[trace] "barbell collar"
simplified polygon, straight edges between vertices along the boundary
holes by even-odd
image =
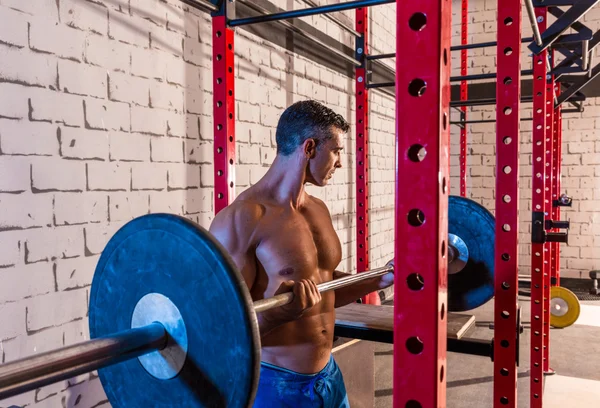
[[[42,387],[63,380],[143,355],[165,347],[168,340],[167,332],[161,323],[153,323],[143,327],[127,330],[114,335],[95,339],[14,361],[0,366],[0,400]]]
[[[343,278],[337,279],[319,284],[317,286],[318,291],[322,293],[345,287],[364,280],[384,275],[394,271],[393,264],[391,261],[386,266],[348,276]],[[257,314],[274,308],[286,305],[292,302],[294,297],[293,292],[287,292],[270,298],[258,300],[259,301],[254,302],[254,309]]]

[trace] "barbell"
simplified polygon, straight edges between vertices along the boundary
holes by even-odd
[[[252,405],[258,384],[260,364],[260,340],[256,314],[291,302],[294,294],[286,293],[254,302],[242,277],[228,254],[210,233],[183,217],[166,214],[150,214],[133,219],[117,231],[107,244],[98,262],[92,282],[89,304],[90,340],[85,342],[0,365],[0,399],[5,398],[84,373],[97,370],[106,394],[113,407],[181,406],[192,407],[246,407]],[[488,252],[490,216],[493,235],[493,217],[476,202],[452,196],[449,205],[449,241],[448,246],[449,286],[453,277],[475,284],[449,289],[449,310],[472,308],[484,303],[493,296],[493,241]],[[383,267],[316,285],[321,293],[394,271],[393,263],[389,263]],[[486,285],[491,278],[492,292],[488,297]],[[472,279],[468,277],[483,274],[485,279]],[[467,217],[457,221],[455,217]]]

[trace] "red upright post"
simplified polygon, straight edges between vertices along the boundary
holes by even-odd
[[[356,94],[356,190],[357,204],[356,208],[357,226],[357,273],[363,272],[369,269],[369,195],[368,172],[368,119],[369,107],[368,90],[366,86],[367,80],[367,62],[366,57],[368,53],[368,8],[356,8],[356,31],[362,35],[356,39],[356,51],[357,57],[363,64],[356,69],[356,81],[355,86]],[[381,304],[377,291],[363,297],[363,303],[372,304]]]
[[[553,142],[553,164],[552,171],[553,175],[552,194],[552,203],[560,197],[560,184],[562,149],[562,142],[561,138],[562,128],[561,107],[559,106],[554,109]],[[551,285],[555,285],[560,286],[560,243],[552,243],[551,274]],[[552,220],[559,221],[561,217],[560,211],[560,207],[552,205]],[[557,97],[559,93],[559,88],[554,83]]]
[[[467,172],[467,124],[464,124],[460,129],[460,194],[462,197],[466,197]],[[461,0],[461,45],[465,45],[468,44],[468,0]],[[466,76],[468,72],[467,57],[468,59],[468,50],[461,50],[461,76]],[[461,81],[460,86],[460,100],[468,100],[468,85],[467,81]],[[461,106],[461,120],[467,121],[467,106]]]
[[[561,180],[562,153],[562,116],[561,107],[559,106],[554,111],[554,136],[553,147],[554,157],[553,178],[554,182],[553,187],[553,200],[557,200],[560,196],[561,186],[560,182]],[[553,262],[553,266],[551,278],[553,278],[552,284],[555,285],[560,286],[560,243],[552,243],[555,246]],[[552,206],[553,220],[561,221],[561,213],[560,206]],[[559,87],[556,87],[557,97],[559,94]]]
[[[227,27],[227,20],[225,15],[217,15],[212,18],[213,40],[213,110],[214,132],[214,152],[215,214],[228,205],[234,199],[235,175],[235,105],[234,82],[235,78],[234,71],[234,30]]]
[[[554,103],[554,78],[552,75],[546,84],[546,99],[545,154],[545,167],[544,171],[545,183],[545,220],[552,220],[552,197],[553,175],[553,147]],[[545,374],[551,372],[549,366],[550,314],[550,286],[552,270],[552,251],[554,244],[550,242],[544,243],[544,261],[543,280],[544,299],[543,304],[544,308],[543,333],[543,338],[544,342],[543,349],[543,369]]]
[[[520,124],[521,51],[520,53],[522,17],[520,0],[508,0],[498,4],[496,113],[497,152],[496,159],[496,233],[495,256],[494,351],[494,407],[517,407],[516,329],[517,325],[518,253],[519,166]]]
[[[396,150],[395,255],[396,275],[394,313],[394,366],[393,407],[446,407],[447,279],[447,226],[449,167],[449,136],[451,1],[429,0],[417,2],[398,0],[397,5],[397,26],[396,49],[402,51],[402,58],[396,58]]]
[[[546,105],[547,83],[547,70],[546,65],[547,51],[545,50],[533,57],[533,118],[532,141],[533,145],[532,154],[533,159],[532,174],[532,212],[541,215],[535,218],[533,222],[543,222],[544,214],[548,208],[545,201],[546,174],[546,125],[547,113],[552,107]],[[545,244],[533,242],[531,260],[531,317],[530,390],[530,408],[542,408],[543,384],[543,376],[544,316],[544,276],[549,267],[545,262],[544,250]],[[546,28],[546,20],[547,10],[544,6],[535,10],[538,21],[542,20],[538,25],[542,33]]]

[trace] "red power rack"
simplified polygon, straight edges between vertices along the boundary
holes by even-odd
[[[356,39],[356,55],[362,63],[361,67],[356,68],[355,77],[356,103],[356,190],[357,254],[357,273],[368,271],[370,266],[369,251],[369,195],[368,172],[369,164],[368,155],[369,147],[368,140],[369,96],[367,86],[367,63],[366,56],[369,52],[368,43],[368,8],[356,8],[356,30],[361,36]],[[363,303],[374,304],[380,304],[378,293],[374,292],[362,298]]]
[[[547,95],[548,91],[546,62],[547,58],[547,51],[544,51],[533,57],[533,103],[532,156],[533,160],[532,173],[532,211],[544,214],[548,208],[545,200],[546,180],[546,134],[547,114],[552,110],[552,106],[547,106]],[[531,343],[530,366],[531,373],[530,382],[530,407],[542,407],[543,381],[543,360],[544,334],[544,286],[546,281],[545,276],[548,270],[545,253],[545,243],[532,243],[531,268]],[[546,8],[536,8],[535,11],[540,31],[546,30]],[[533,222],[542,222],[540,219]]]
[[[460,129],[460,194],[462,197],[466,197],[467,172],[467,125],[465,122]],[[468,0],[461,0],[461,45],[468,45]],[[468,72],[468,63],[467,65],[468,51],[466,48],[461,51],[461,76],[466,76]],[[460,100],[468,100],[468,84],[466,80],[460,81]],[[467,121],[467,106],[461,106],[461,120]]]
[[[235,79],[234,70],[234,31],[227,26],[227,20],[225,15],[215,15],[212,20],[213,42],[213,110],[214,132],[214,178],[215,182],[214,195],[215,214],[231,203],[234,197],[235,177],[235,102],[234,83]]]
[[[395,265],[402,265],[396,272],[394,311],[394,371],[393,398],[395,407],[444,407],[446,402],[447,300],[447,262],[446,255],[449,166],[449,134],[451,2],[441,1],[397,1],[397,50],[402,50],[402,58],[396,58],[396,166],[395,233]]]
[[[520,53],[522,19],[521,4],[520,0],[509,0],[498,6],[497,43],[496,132],[496,210],[495,281],[494,326],[494,407],[517,407],[517,383],[516,351],[518,268],[518,243],[519,165],[520,123],[521,51]]]

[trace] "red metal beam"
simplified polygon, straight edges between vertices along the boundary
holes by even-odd
[[[467,172],[467,126],[465,123],[460,129],[460,194],[462,197],[466,197]],[[461,45],[465,45],[468,44],[468,0],[461,0]],[[461,50],[461,76],[466,76],[468,73],[468,63],[467,65],[468,50]],[[467,81],[461,81],[460,86],[460,100],[468,100],[468,86]],[[466,122],[467,119],[467,106],[461,107],[462,117]]]
[[[547,50],[533,57],[533,119],[532,140],[533,144],[532,155],[533,162],[532,171],[532,211],[542,213],[547,211],[545,196],[546,181],[545,177],[546,167],[546,113],[553,107],[546,105],[547,97],[546,63],[547,57]],[[530,390],[530,408],[542,408],[543,386],[543,351],[544,341],[544,275],[548,269],[544,255],[545,244],[541,243],[532,243],[531,268],[531,317]],[[546,8],[536,8],[536,18],[543,20],[538,25],[542,33],[546,28],[546,21],[547,13]]]
[[[553,143],[553,174],[552,197],[553,201],[559,199],[561,188],[560,183],[562,160],[562,142],[561,138],[562,134],[562,119],[561,108],[560,106],[554,110]],[[551,262],[551,277],[554,281],[554,285],[560,286],[560,243],[553,243],[553,248]],[[552,206],[552,219],[559,221],[561,217],[560,207],[556,206]],[[555,87],[558,96],[560,87]]]
[[[521,46],[521,29],[522,23],[521,2],[517,0],[508,0],[498,4],[496,114],[497,151],[496,158],[496,211],[495,276],[494,333],[494,395],[493,405],[495,407],[517,407],[516,327],[517,323],[518,255],[519,163],[520,126]]]
[[[447,277],[447,262],[446,255],[449,166],[449,135],[451,2],[429,0],[418,2],[398,0],[396,4],[397,16],[396,50],[402,50],[403,57],[396,59],[396,150],[395,253],[396,277],[394,310],[394,368],[393,407],[446,407]]]
[[[368,172],[369,165],[368,158],[369,147],[368,142],[368,131],[369,107],[368,90],[366,86],[366,55],[368,55],[368,8],[357,8],[356,13],[356,31],[362,35],[362,42],[357,38],[357,54],[360,54],[363,65],[356,69],[355,87],[356,91],[356,188],[357,205],[356,207],[357,225],[357,272],[363,272],[370,269],[369,248],[369,195]],[[371,304],[381,304],[377,291],[362,298],[364,303]]]
[[[226,17],[221,15],[213,17],[212,21],[213,37],[213,110],[214,132],[214,152],[215,214],[231,203],[234,197],[235,177],[235,101],[234,82],[235,78],[234,71],[234,31],[227,27]]]
[[[560,196],[560,181],[562,165],[562,108],[559,106],[554,112],[554,166],[553,170],[554,190],[552,194],[552,199],[558,199]],[[555,278],[554,284],[560,287],[560,243],[556,242],[554,244],[555,247],[553,263],[554,267],[552,270],[552,278]],[[552,209],[553,219],[560,221],[560,207],[553,207]],[[556,94],[557,98],[560,93],[560,87],[557,87]]]
[[[546,115],[545,138],[546,145],[545,148],[545,170],[544,174],[545,178],[545,220],[552,220],[552,202],[553,170],[553,147],[554,109],[553,110],[554,102],[553,94],[554,82],[554,78],[552,75],[547,84],[546,97]],[[543,304],[544,308],[543,335],[544,344],[543,349],[543,365],[544,373],[550,372],[549,364],[550,316],[550,287],[552,248],[554,244],[549,242],[544,244],[544,261],[543,280],[544,299]]]

